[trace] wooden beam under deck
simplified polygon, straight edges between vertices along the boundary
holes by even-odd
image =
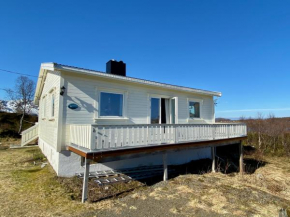
[[[69,146],[68,149],[69,150],[81,156],[92,160],[97,162],[104,158],[117,156],[124,155],[140,153],[149,153],[170,150],[175,150],[187,148],[193,148],[215,146],[220,146],[232,144],[237,143],[239,143],[247,138],[247,136],[242,137],[232,138],[214,140],[210,140],[194,142],[182,143],[170,144],[149,146],[139,147],[132,147],[120,149],[107,150],[99,151],[101,150],[92,151],[88,151],[88,152],[81,150],[76,147]]]

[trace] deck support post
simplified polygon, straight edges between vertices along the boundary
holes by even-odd
[[[84,176],[83,183],[82,198],[82,203],[86,203],[85,202],[88,198],[88,185],[89,171],[90,163],[90,159],[85,158],[85,167]]]
[[[163,181],[167,181],[168,179],[168,174],[167,159],[167,153],[165,152],[163,152],[163,166],[164,172],[163,177]]]
[[[239,144],[239,149],[240,155],[239,164],[240,174],[243,174],[244,173],[244,169],[243,156],[243,149],[242,140]]]
[[[216,156],[215,158],[216,154],[216,147],[215,146],[211,146],[211,150],[212,160],[212,172],[215,173],[216,171]]]

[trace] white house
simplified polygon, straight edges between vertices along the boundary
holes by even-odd
[[[246,135],[246,126],[242,124],[215,124],[215,112],[214,97],[220,97],[222,93],[218,92],[197,89],[150,81],[126,76],[126,67],[123,62],[109,61],[107,65],[107,72],[103,72],[75,67],[54,63],[45,63],[41,64],[34,102],[39,105],[39,123],[22,133],[22,146],[38,136],[39,146],[56,172],[60,176],[72,176],[76,173],[84,171],[83,159],[91,159],[96,164],[90,164],[90,171],[136,167],[143,165],[159,165],[163,163],[165,151],[168,164],[182,164],[195,159],[212,158],[215,146],[239,143]]]

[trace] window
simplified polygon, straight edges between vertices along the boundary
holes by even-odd
[[[51,117],[54,117],[55,115],[55,96],[53,93],[51,96]]]
[[[109,93],[105,92],[101,92],[100,95],[100,116],[115,116],[122,117],[123,115],[123,94]]]
[[[42,118],[45,118],[46,116],[46,97],[43,97],[42,102],[43,100],[42,105]]]
[[[176,110],[175,112],[176,108],[175,110],[176,104],[176,100],[177,99],[173,98],[171,100],[171,124],[175,124],[176,118]]]
[[[158,124],[160,120],[159,121],[160,117],[160,99],[158,98],[151,98],[151,124]]]
[[[200,102],[196,102],[190,101],[189,104],[189,118],[191,119],[196,118],[200,118]]]

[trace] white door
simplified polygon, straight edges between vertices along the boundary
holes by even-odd
[[[173,124],[177,124],[178,122],[178,101],[177,97],[174,97],[170,99],[170,123]]]

